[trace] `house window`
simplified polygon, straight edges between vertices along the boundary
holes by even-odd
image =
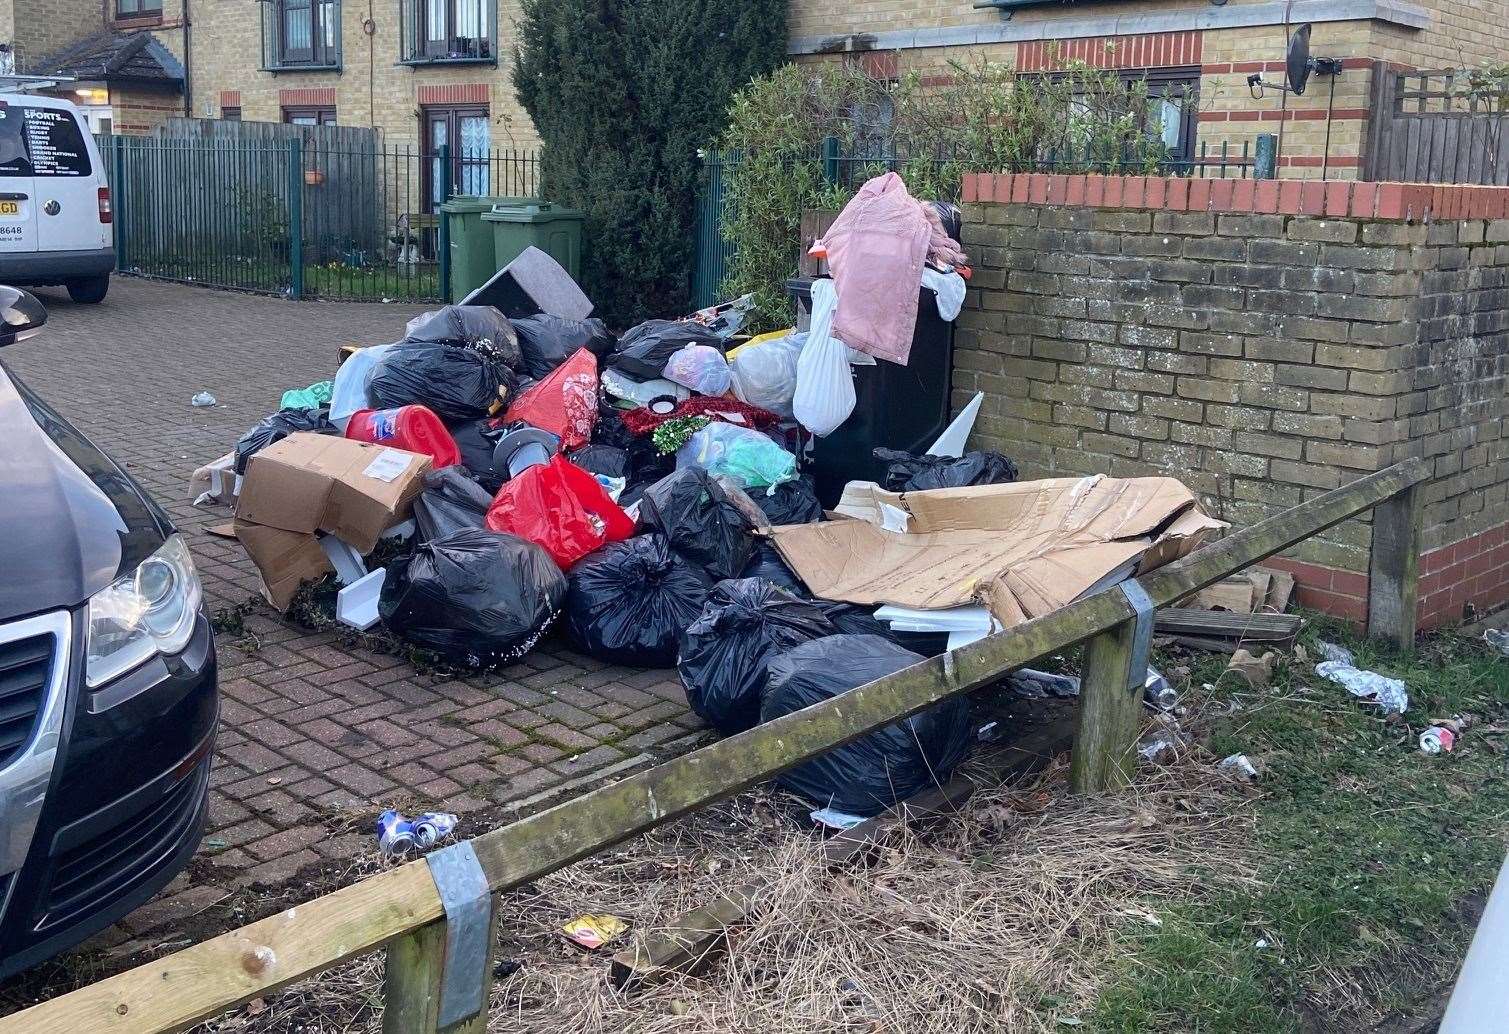
[[[242,110],[240,106],[229,106],[223,105],[221,108],[221,119],[227,121],[242,121]]]
[[[116,0],[116,18],[133,18],[145,16],[160,16],[162,11],[162,0]]]
[[[337,125],[336,109],[332,107],[284,107],[283,112],[283,122],[288,124],[304,126]]]
[[[444,200],[444,166],[440,157],[440,148],[448,145],[450,156],[450,195],[484,196],[490,192],[490,121],[488,109],[482,106],[460,107],[426,107],[423,111],[425,150],[430,156],[425,165],[425,195],[428,212]]]
[[[496,9],[495,0],[400,0],[400,11],[403,28],[399,60],[408,63],[453,62],[496,62]]]
[[[340,64],[340,0],[262,0],[263,66],[270,70],[297,68],[338,68]]]
[[[1197,97],[1200,72],[1197,68],[1122,69],[1108,74],[1125,92],[1097,90],[1093,93],[1076,93],[1067,100],[1060,131],[1041,140],[1037,155],[1044,168],[1078,168],[1086,163],[1112,171],[1125,165],[1138,166],[1154,158],[1166,173],[1188,174],[1195,166],[1195,140],[1198,120]],[[1114,139],[1105,135],[1108,128],[1129,123],[1137,126],[1136,138]]]

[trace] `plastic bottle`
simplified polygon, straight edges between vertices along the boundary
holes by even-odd
[[[453,437],[438,416],[428,408],[420,405],[409,405],[396,408],[380,410],[368,409],[359,410],[352,414],[344,436],[354,440],[387,445],[398,449],[432,456],[434,469],[438,469],[460,463],[460,453]]]

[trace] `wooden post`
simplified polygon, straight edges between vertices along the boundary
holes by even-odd
[[[1406,652],[1413,648],[1417,622],[1419,561],[1424,489],[1423,483],[1412,484],[1374,509],[1369,579],[1367,629],[1368,635],[1386,639]]]
[[[442,920],[418,928],[393,940],[388,946],[384,978],[383,1034],[436,1034],[439,1030],[440,988],[445,959],[446,937],[446,922]],[[488,987],[483,996],[483,1010],[469,1021],[447,1028],[447,1034],[485,1034],[488,1010],[487,1005],[492,979],[492,955],[496,945],[495,931],[489,938],[488,959],[484,970]],[[495,927],[499,911],[499,896],[494,894],[490,926]]]
[[[1078,793],[1091,793],[1128,785],[1134,773],[1142,691],[1130,685],[1136,620],[1127,620],[1092,638],[1086,644],[1076,731],[1070,771],[1071,790]]]

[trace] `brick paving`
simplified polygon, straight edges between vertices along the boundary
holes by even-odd
[[[197,865],[105,939],[133,949],[154,941],[151,931],[203,910],[228,893],[279,889],[321,863],[357,860],[376,850],[370,822],[387,805],[471,813],[532,806],[684,748],[701,726],[688,710],[675,672],[618,668],[582,657],[551,637],[518,664],[486,678],[453,679],[421,674],[401,659],[342,644],[341,634],[306,632],[263,608],[245,618],[245,632],[219,636],[222,712],[207,834]],[[42,336],[4,351],[5,364],[122,464],[165,506],[191,542],[212,611],[242,603],[257,594],[257,575],[237,543],[204,532],[226,515],[195,509],[186,500],[187,477],[195,467],[227,451],[243,431],[276,407],[281,391],[331,377],[341,343],[374,344],[396,339],[417,307],[373,304],[302,303],[118,277],[102,306],[72,305],[61,291],[39,290],[53,320]],[[191,408],[189,398],[207,389],[220,401],[213,409]]]

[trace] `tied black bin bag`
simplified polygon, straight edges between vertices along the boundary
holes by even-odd
[[[328,408],[314,409],[283,409],[264,418],[249,430],[237,441],[234,451],[234,472],[239,475],[244,474],[251,457],[263,449],[295,433],[304,432],[323,434],[337,434],[338,430],[328,419]]]
[[[723,581],[714,587],[700,616],[685,630],[678,667],[691,709],[726,736],[753,728],[759,721],[761,702],[766,686],[770,659],[808,640],[834,635],[836,631],[816,605],[798,598],[767,580],[749,578]]]
[[[462,529],[418,545],[410,559],[389,566],[379,602],[379,616],[385,625],[407,641],[436,651],[453,663],[470,667],[489,667],[514,661],[530,650],[554,620],[566,592],[566,579],[543,548],[514,536],[481,529]]]
[[[645,490],[640,501],[640,524],[646,528],[663,534],[677,553],[704,568],[714,581],[739,577],[752,549],[749,523],[737,505],[705,469],[698,467],[684,467],[673,472]]]
[[[453,423],[449,427],[461,455],[461,463],[489,493],[495,494],[509,476],[507,470],[498,470],[494,464],[494,454],[498,442],[507,432],[506,428],[494,427],[491,420],[483,419]]]
[[[609,367],[631,378],[642,380],[660,378],[671,355],[690,344],[708,345],[717,349],[721,355],[724,351],[724,340],[709,328],[693,322],[660,320],[656,319],[647,321],[629,330],[620,338],[608,363]]]
[[[518,382],[515,373],[497,358],[472,349],[432,343],[405,344],[394,345],[373,367],[367,389],[373,407],[382,409],[414,404],[427,406],[444,421],[466,421],[486,416],[493,401],[512,399]]]
[[[454,465],[426,473],[424,481],[424,489],[412,504],[419,541],[427,542],[466,528],[484,529],[486,512],[492,501],[492,496],[482,485],[468,477]]]
[[[641,667],[662,668],[675,666],[681,634],[700,615],[712,584],[705,571],[675,554],[664,537],[652,533],[605,545],[572,567],[565,607],[567,632],[572,641],[587,655],[607,662]]]
[[[593,318],[578,320],[545,313],[512,319],[522,356],[523,370],[533,380],[543,379],[579,349],[585,347],[601,361],[611,354],[616,341],[602,320]]]
[[[947,457],[911,454],[898,450],[877,448],[872,451],[876,460],[886,465],[884,489],[895,492],[964,487],[1015,482],[1019,471],[1010,459],[998,453],[986,452],[970,452],[961,457]]]
[[[409,321],[406,328],[405,341],[439,343],[476,350],[499,360],[515,371],[522,367],[520,345],[514,328],[503,314],[489,305],[450,305],[423,314]]]
[[[776,777],[776,782],[817,805],[857,815],[872,816],[930,786],[944,784],[964,755],[970,741],[970,707],[967,698],[958,695],[916,715],[883,728],[808,761]],[[769,680],[760,719],[766,722],[825,700],[920,662],[923,658],[877,635],[835,635],[803,643],[773,659],[769,665]]]
[[[810,477],[800,477],[796,480],[783,482],[768,491],[752,491],[751,496],[773,526],[819,522],[825,519],[824,512]]]

